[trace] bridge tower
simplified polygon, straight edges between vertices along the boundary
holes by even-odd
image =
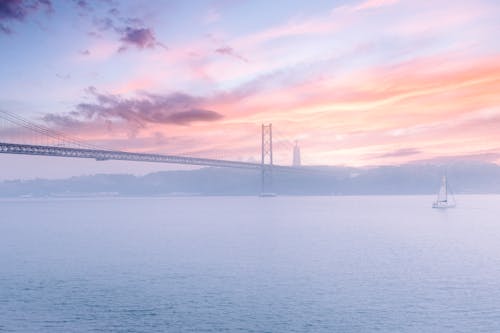
[[[275,196],[275,193],[273,191],[273,156],[272,133],[272,124],[262,124],[262,131],[261,162],[261,192],[260,196]]]
[[[293,160],[292,165],[295,167],[300,167],[301,165],[301,161],[300,148],[298,145],[298,141],[295,141],[295,145],[293,151]]]

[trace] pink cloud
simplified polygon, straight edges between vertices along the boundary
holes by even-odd
[[[281,38],[305,35],[313,35],[331,33],[337,31],[341,25],[341,20],[334,20],[329,16],[319,18],[299,19],[290,21],[243,37],[236,42],[239,45],[243,45],[254,46],[275,40]]]
[[[466,154],[496,149],[500,136],[495,130],[500,111],[494,107],[500,104],[500,64],[497,53],[491,52],[492,56],[479,56],[480,52],[468,49],[470,40],[448,43],[442,32],[459,31],[463,24],[474,22],[485,13],[479,4],[476,11],[468,11],[462,7],[439,7],[414,19],[405,12],[399,17],[388,20],[373,30],[367,30],[373,22],[355,19],[364,15],[358,11],[399,4],[396,0],[370,0],[345,11],[346,17],[322,15],[305,19],[296,19],[245,35],[235,36],[222,32],[216,36],[184,41],[178,45],[173,45],[169,52],[141,54],[147,60],[126,79],[107,87],[106,91],[121,94],[131,94],[143,90],[151,92],[188,91],[204,97],[201,107],[221,113],[225,117],[210,123],[195,123],[188,129],[168,124],[148,124],[135,136],[142,144],[131,145],[131,149],[189,152],[203,155],[211,151],[224,151],[235,158],[250,158],[258,155],[259,126],[260,122],[273,122],[276,129],[289,138],[301,137],[305,161],[309,163],[362,165],[401,162],[449,155]],[[434,38],[422,48],[409,37],[422,33]],[[398,49],[401,37],[405,41],[403,56],[386,55],[395,43]],[[118,132],[126,138],[126,128],[118,126],[113,135],[104,134],[110,141]],[[289,161],[288,152],[277,152],[278,159]],[[231,59],[240,54],[252,60],[247,62]],[[373,11],[377,24],[383,11]],[[406,11],[422,3],[409,2]],[[356,39],[360,32],[366,32],[368,37]],[[380,52],[378,37],[384,45]],[[154,140],[162,135],[166,141]],[[442,19],[430,20],[436,14]]]
[[[352,9],[357,10],[364,10],[378,8],[393,5],[399,3],[399,0],[367,0],[357,5]]]
[[[258,125],[262,122],[273,122],[276,128],[290,138],[301,136],[307,138],[302,144],[309,163],[336,163],[358,165],[384,163],[398,163],[415,159],[420,159],[464,153],[471,154],[479,150],[494,149],[500,137],[496,130],[500,112],[495,106],[500,105],[498,94],[500,90],[500,63],[497,56],[468,58],[466,54],[450,52],[438,55],[419,58],[391,65],[371,67],[350,71],[338,76],[308,77],[303,80],[276,85],[269,84],[270,77],[256,83],[257,90],[245,89],[240,91],[216,92],[205,98],[201,107],[226,115],[222,120],[208,124],[195,124],[188,130],[167,124],[153,124],[142,129],[135,137],[145,143],[139,150],[150,151],[166,148],[152,139],[154,133],[161,133],[166,137],[191,137],[196,143],[196,148],[182,147],[199,154],[216,149],[236,158],[255,158],[258,154]],[[411,148],[419,151],[414,154],[390,154],[392,152]],[[131,90],[140,89],[142,84],[149,84],[147,80],[129,84]],[[113,135],[121,131],[126,136],[125,129],[118,126]],[[285,161],[289,152],[285,152],[277,158]]]

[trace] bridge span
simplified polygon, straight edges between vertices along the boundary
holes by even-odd
[[[263,163],[257,163],[238,161],[225,160],[202,158],[173,155],[156,154],[127,152],[121,151],[63,147],[53,146],[7,143],[0,142],[0,153],[7,154],[12,154],[74,158],[79,158],[94,159],[98,161],[115,160],[127,161],[148,162],[177,164],[218,167],[261,170]],[[277,165],[273,165],[273,169],[277,171],[298,171],[297,168]]]
[[[105,161],[109,160],[164,163],[175,164],[214,167],[234,168],[261,171],[261,185],[262,193],[267,194],[273,193],[273,172],[290,172],[323,173],[324,171],[307,168],[274,164],[273,157],[273,141],[272,124],[262,125],[261,146],[261,162],[249,162],[221,159],[216,159],[164,154],[128,152],[99,147],[86,143],[79,139],[40,125],[36,124],[13,113],[0,110],[0,121],[7,123],[9,129],[19,129],[28,133],[28,137],[34,136],[34,140],[26,143],[13,142],[0,138],[0,154],[9,154],[43,156],[71,158],[94,159],[98,161]]]
[[[34,155],[43,156],[50,156],[72,158],[83,158],[94,159],[98,161],[115,160],[129,161],[148,162],[166,163],[191,165],[238,168],[247,169],[260,169],[261,165],[257,163],[211,159],[158,154],[136,153],[120,151],[61,147],[23,144],[5,143],[0,143],[0,153],[9,154]]]

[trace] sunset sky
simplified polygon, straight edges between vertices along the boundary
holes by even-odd
[[[408,162],[458,158],[500,162],[500,1],[492,0],[314,0],[247,1],[243,0],[183,1],[110,1],[1,0],[0,8],[0,108],[96,144],[116,149],[244,160],[256,160],[260,154],[260,123],[272,123],[275,130],[275,146],[278,164],[291,164],[291,142],[298,140],[301,147],[304,164],[363,166],[403,164]],[[4,178],[83,174],[102,171],[139,173],[166,167],[107,163],[100,167],[96,161],[62,161],[56,158],[13,157],[4,155],[0,159],[5,168]],[[41,167],[35,173],[32,162]]]

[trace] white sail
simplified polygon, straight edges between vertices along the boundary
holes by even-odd
[[[453,196],[451,196],[451,201],[448,195],[449,190],[448,189],[447,180],[445,175],[442,180],[441,186],[438,193],[437,199],[433,204],[433,208],[450,208],[455,207],[455,202]]]
[[[442,183],[438,194],[438,198],[437,201],[440,202],[447,202],[447,185],[446,176],[444,176],[442,180]]]

